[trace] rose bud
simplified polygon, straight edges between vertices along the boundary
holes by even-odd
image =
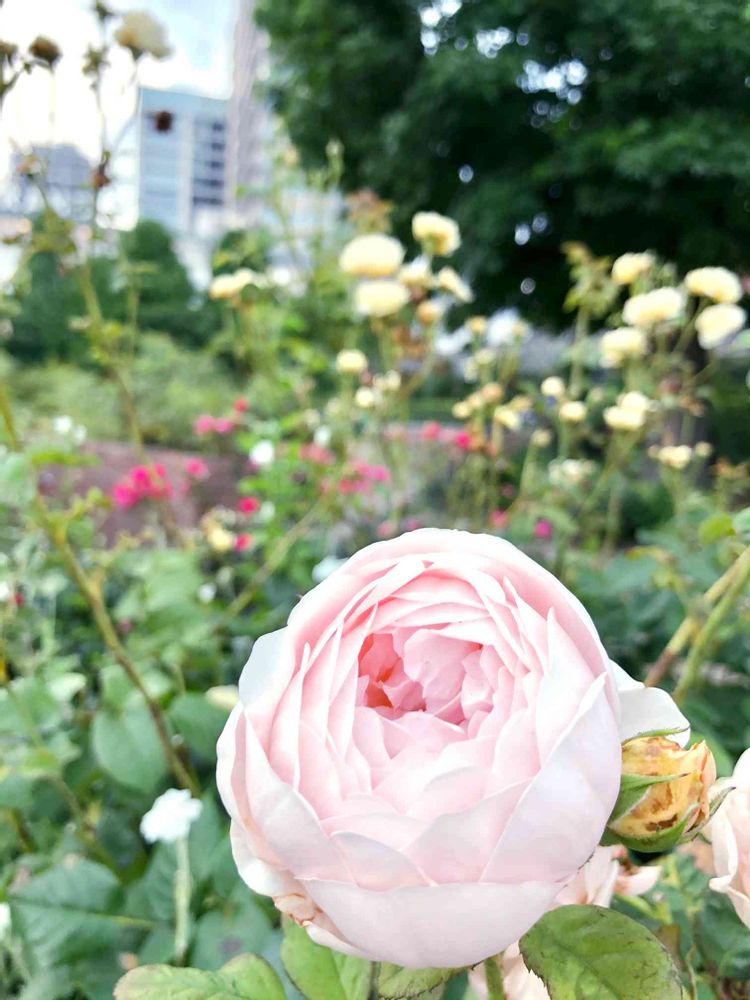
[[[608,831],[615,840],[636,851],[647,853],[659,853],[669,850],[679,843],[692,839],[706,823],[718,803],[710,794],[717,777],[714,757],[704,741],[684,750],[674,741],[663,736],[643,736],[624,743],[622,749],[622,774],[620,794],[608,826]]]
[[[29,47],[29,52],[34,58],[47,65],[50,69],[57,63],[61,56],[61,51],[55,42],[44,36],[41,35],[36,37]]]

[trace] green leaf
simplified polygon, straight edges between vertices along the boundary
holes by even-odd
[[[734,534],[735,530],[732,517],[726,513],[716,513],[707,519],[700,525],[699,532],[700,541],[704,544],[709,544],[720,539]]]
[[[739,919],[728,897],[714,892],[707,892],[705,899],[705,905],[698,915],[696,922],[696,934],[699,947],[707,962],[716,972],[718,976],[745,981],[750,980],[750,934],[745,926]]]
[[[378,996],[384,1000],[403,1000],[403,998],[416,998],[429,991],[443,985],[460,972],[460,969],[444,968],[409,969],[387,963],[381,963],[378,981]]]
[[[269,916],[257,899],[243,883],[239,883],[229,899],[220,910],[213,910],[200,916],[195,925],[190,955],[191,963],[204,969],[216,969],[242,950],[250,948],[257,953],[264,953],[273,936],[273,930]]]
[[[166,775],[166,766],[163,753],[153,721],[145,705],[136,705],[121,714],[101,709],[95,715],[92,728],[92,745],[97,761],[105,772],[116,781],[127,787],[139,790],[146,795],[151,795]]]
[[[70,866],[55,868],[33,878],[10,896],[14,927],[18,927],[33,959],[33,971],[83,958],[109,948],[119,942],[125,932],[134,922],[120,915],[122,908],[119,882],[114,874],[105,867],[86,860],[80,860]]]
[[[553,1000],[580,1000],[586,996],[600,1000],[683,1000],[685,996],[678,973],[667,951],[645,927],[620,913],[597,906],[564,906],[547,913],[520,940],[521,953],[528,968],[542,978]]]
[[[163,965],[142,966],[129,972],[118,982],[114,992],[115,1000],[286,1000],[282,984],[275,972],[265,960],[255,955],[243,955],[234,959],[217,972],[210,972],[196,969],[184,969]]]
[[[0,506],[22,507],[30,503],[34,495],[35,489],[33,466],[29,456],[13,452],[9,452],[0,457]]]
[[[170,706],[169,717],[175,728],[185,740],[189,748],[208,760],[214,761],[216,754],[216,744],[220,734],[227,721],[227,713],[207,700],[203,693],[189,692],[177,696]]]
[[[282,962],[291,981],[308,1000],[368,1000],[373,974],[372,964],[362,959],[349,957],[316,944],[311,940],[306,931],[290,920],[286,925],[281,951]]]

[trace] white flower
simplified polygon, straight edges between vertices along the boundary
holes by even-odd
[[[401,377],[400,373],[394,370],[389,370],[388,372],[374,376],[373,381],[373,387],[380,392],[395,392],[401,387]]]
[[[565,422],[574,424],[582,422],[585,418],[587,410],[585,404],[580,401],[571,400],[563,402],[558,411],[561,420]]]
[[[236,298],[244,288],[250,285],[259,288],[267,287],[268,282],[265,276],[248,268],[242,268],[231,274],[221,274],[214,278],[209,288],[209,297],[216,300],[224,300]]]
[[[356,310],[364,315],[380,318],[393,315],[406,305],[409,300],[409,293],[405,286],[394,280],[371,280],[361,282],[355,289],[354,297]]]
[[[704,267],[689,271],[685,277],[685,286],[694,295],[709,298],[718,303],[731,304],[738,302],[742,296],[743,292],[739,278],[734,272],[722,267]]]
[[[745,311],[741,307],[731,304],[717,304],[705,308],[697,317],[695,323],[698,334],[699,343],[706,351],[717,347],[742,328],[745,323],[746,317]]]
[[[559,399],[563,397],[565,393],[565,384],[561,377],[555,376],[549,376],[542,381],[540,388],[542,395],[555,399]]]
[[[344,564],[347,560],[328,555],[313,567],[311,575],[314,583],[320,583],[337,570],[340,566]]]
[[[11,929],[11,912],[9,904],[5,903],[0,903],[0,941],[2,941],[8,937]]]
[[[143,838],[150,843],[162,842],[171,843],[187,836],[191,825],[200,816],[203,807],[201,801],[193,798],[188,790],[172,788],[157,798],[151,808],[142,818],[140,828]]]
[[[652,254],[645,252],[643,253],[625,253],[614,261],[612,269],[612,278],[617,285],[630,285],[642,274],[650,270],[655,262]]]
[[[368,368],[368,360],[365,354],[361,351],[357,349],[344,349],[339,352],[336,358],[336,369],[340,374],[357,375],[361,374]]]
[[[9,584],[5,581],[0,581],[0,603],[4,603],[10,600],[13,592]]]
[[[286,287],[291,284],[293,276],[291,269],[287,267],[276,265],[268,268],[266,272],[266,277],[269,283],[277,287]]]
[[[437,280],[439,287],[448,292],[461,302],[467,303],[473,301],[473,294],[469,286],[465,283],[454,269],[450,267],[444,267],[437,273]]]
[[[374,390],[368,387],[363,386],[356,390],[354,398],[354,402],[356,406],[362,409],[370,409],[374,407],[378,401],[378,397]]]
[[[267,523],[275,518],[276,510],[275,505],[271,500],[262,502],[257,516],[261,523]]]
[[[439,335],[435,340],[434,347],[437,355],[444,358],[449,358],[460,354],[471,340],[470,334],[465,330],[458,330],[453,333],[447,333]]]
[[[211,704],[228,712],[231,712],[239,700],[239,691],[237,685],[220,685],[208,689],[205,694],[206,700]]]
[[[672,287],[663,287],[641,294],[632,297],[626,301],[623,310],[623,318],[626,324],[647,329],[660,323],[674,319],[680,315],[684,305],[683,296],[679,289]]]
[[[55,433],[66,436],[71,433],[74,427],[74,423],[71,417],[67,415],[63,415],[52,418],[52,427]]]
[[[423,257],[419,257],[402,266],[398,274],[398,278],[402,283],[408,287],[423,288],[429,288],[432,283],[432,276],[428,260]]]
[[[550,482],[557,486],[576,486],[581,484],[592,475],[595,467],[592,462],[584,460],[566,459],[550,463],[549,474]]]
[[[469,318],[466,322],[466,326],[471,333],[475,335],[480,336],[487,331],[488,323],[487,318],[481,315],[477,315]]]
[[[603,334],[601,341],[601,353],[604,364],[608,367],[616,368],[621,367],[624,362],[631,359],[642,357],[647,353],[647,337],[643,330],[632,327],[621,327]]]
[[[530,440],[533,445],[539,448],[545,448],[552,442],[552,435],[550,431],[545,428],[538,428],[532,432]]]
[[[523,339],[528,334],[528,326],[520,317],[517,311],[513,309],[505,309],[491,317],[486,326],[486,339],[488,344],[494,348],[506,347]],[[471,321],[466,324],[470,326]]]
[[[321,425],[314,431],[313,438],[314,443],[320,447],[328,447],[331,441],[332,435],[331,428],[325,425]]]
[[[404,256],[404,248],[396,238],[377,233],[354,237],[342,250],[339,260],[339,266],[345,273],[368,278],[388,277],[394,274],[400,267]]]
[[[604,419],[608,426],[614,430],[631,431],[637,431],[645,425],[647,415],[656,408],[656,403],[639,391],[631,391],[620,395],[617,401],[617,405],[609,407],[604,411]]]
[[[216,595],[216,586],[211,583],[203,583],[198,590],[198,599],[203,603],[210,603]]]
[[[471,404],[466,401],[459,401],[452,406],[452,413],[453,417],[458,420],[466,420],[471,416],[472,410]]]
[[[518,412],[509,406],[497,406],[493,413],[493,421],[511,431],[517,431],[521,425],[521,418]]]
[[[121,23],[114,35],[115,40],[124,47],[129,49],[136,60],[143,54],[148,54],[157,59],[162,59],[169,55],[171,51],[163,24],[146,11],[142,10],[133,10],[123,14]]]
[[[678,445],[674,446],[664,446],[659,449],[657,453],[657,458],[660,463],[676,470],[683,470],[691,463],[693,456],[693,449],[688,445]]]
[[[273,463],[275,456],[275,447],[273,442],[267,439],[263,439],[255,444],[251,449],[249,453],[250,460],[256,465],[262,468],[268,466]]]
[[[453,220],[436,212],[417,212],[412,220],[412,232],[415,239],[426,246],[433,253],[439,256],[450,256],[460,245],[460,231],[457,223]]]

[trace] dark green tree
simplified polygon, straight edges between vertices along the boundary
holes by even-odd
[[[461,223],[465,242],[459,260],[473,277],[481,303],[525,302],[523,293],[536,290],[532,300],[546,316],[558,316],[567,274],[558,248],[564,240],[583,240],[600,254],[653,248],[683,265],[721,263],[742,269],[750,266],[750,27],[744,0],[536,0],[349,0],[259,0],[258,19],[270,32],[277,68],[271,94],[306,162],[322,163],[326,141],[338,137],[345,146],[345,187],[369,186],[397,204],[396,226],[404,237],[413,211],[430,207],[452,214]]]

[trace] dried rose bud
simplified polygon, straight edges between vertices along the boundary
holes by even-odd
[[[41,62],[52,68],[61,57],[61,50],[55,42],[45,36],[40,35],[36,37],[29,47],[29,54]]]
[[[664,736],[637,737],[622,746],[622,774],[620,795],[607,828],[613,839],[639,852],[660,853],[694,837],[708,820],[715,804],[710,794],[716,780],[716,767],[712,753],[704,741],[686,749]]]

